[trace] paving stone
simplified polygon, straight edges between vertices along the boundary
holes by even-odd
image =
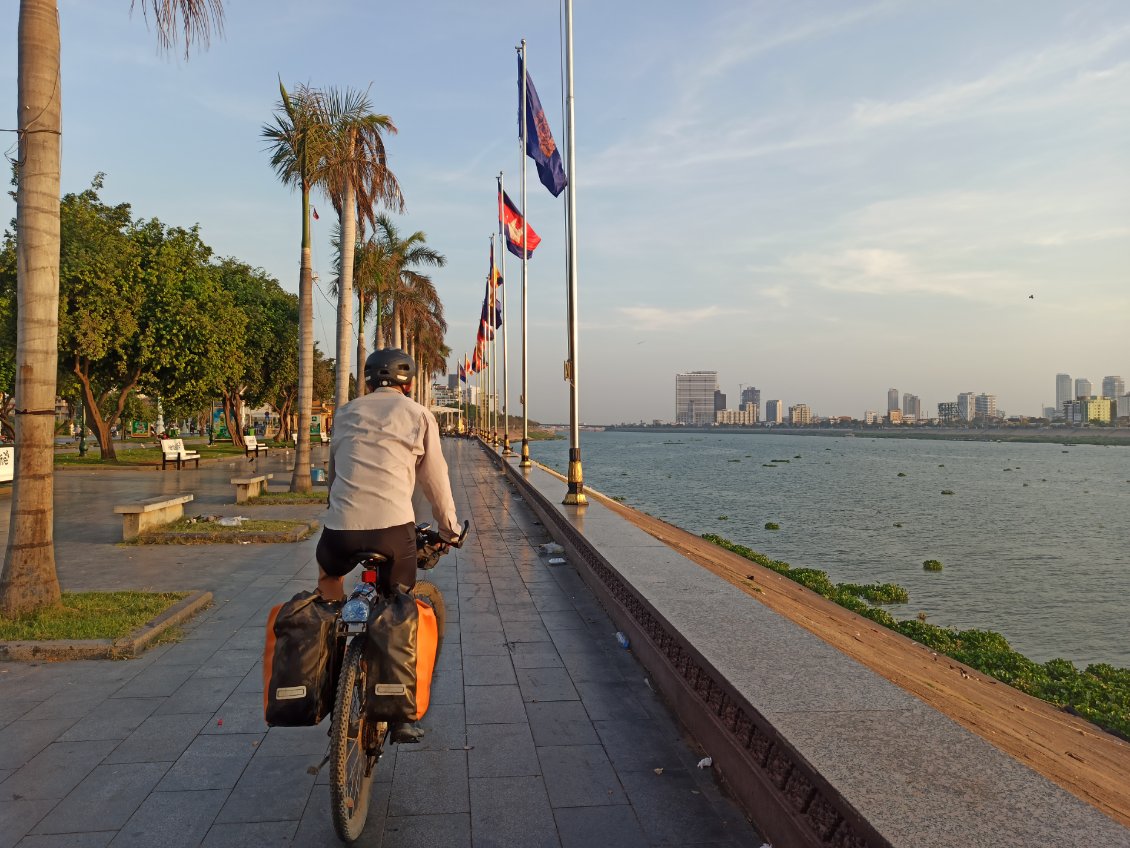
[[[469,813],[455,813],[390,817],[386,820],[383,837],[383,848],[472,848],[471,828],[471,819]]]
[[[298,820],[293,821],[275,821],[248,823],[219,823],[213,824],[202,844],[202,848],[273,848],[277,846],[290,844],[298,826]]]
[[[185,664],[171,665],[163,662],[150,666],[112,693],[117,698],[135,697],[144,698],[166,697],[172,694],[200,668],[195,664]]]
[[[271,727],[257,747],[255,755],[259,757],[304,755],[310,757],[312,765],[318,763],[328,750],[329,742],[328,734],[330,722],[327,717],[320,725],[305,727]]]
[[[517,673],[519,686],[525,702],[559,701],[578,700],[579,696],[570,679],[568,672],[562,668],[534,668],[532,669],[519,669]]]
[[[623,680],[623,675],[619,666],[610,656],[603,651],[592,648],[582,651],[571,652],[559,648],[560,655],[573,680],[579,682],[589,681],[596,682],[618,682]]]
[[[644,831],[653,842],[676,845],[695,843],[723,842],[736,834],[724,825],[688,773],[680,769],[666,769],[658,776],[652,771],[619,771],[618,775]]]
[[[22,720],[72,719],[71,724],[90,713],[102,702],[116,693],[121,687],[121,682],[113,681],[101,683],[91,683],[75,680],[55,688],[47,698],[22,715]]]
[[[0,728],[24,716],[30,711],[44,704],[44,698],[32,696],[15,696],[18,687],[24,685],[19,679],[1,678],[5,685],[5,697],[0,699]]]
[[[570,807],[627,804],[627,799],[602,745],[587,745],[538,747],[537,752],[542,769],[543,778],[553,807]]]
[[[463,750],[466,744],[466,728],[463,704],[448,704],[444,705],[431,705],[425,715],[416,725],[426,733],[420,742],[405,747],[411,748],[408,754],[419,750]]]
[[[470,777],[503,777],[541,774],[541,769],[529,725],[524,723],[467,725],[467,743],[471,749],[468,753],[468,772]]]
[[[464,688],[466,719],[468,724],[515,723],[524,723],[527,719],[520,690],[516,684],[502,686],[473,686]]]
[[[217,651],[210,657],[205,665],[197,672],[196,677],[230,677],[237,676],[242,677],[262,658],[263,649],[261,645],[256,649],[237,649],[233,650],[224,648]]]
[[[314,776],[307,773],[310,762],[306,755],[279,757],[253,757],[236,784],[217,817],[217,822],[296,821],[300,819],[314,782]]]
[[[527,703],[525,707],[535,744],[539,746],[560,745],[578,745],[599,744],[599,739],[580,701],[557,701],[541,703]]]
[[[211,628],[197,632],[208,633],[207,638],[189,639],[173,645],[163,658],[165,664],[182,664],[193,665],[199,668],[217,651],[221,649],[227,638],[217,638],[213,635],[215,631],[213,622]]]
[[[263,738],[263,734],[248,734],[237,736],[198,736],[168,771],[156,789],[167,792],[222,789],[229,790],[235,786]]]
[[[19,720],[8,725],[0,731],[0,767],[7,769],[16,769],[24,765],[50,744],[62,733],[75,723],[75,719],[64,718],[44,720]]]
[[[58,737],[59,741],[86,741],[108,739],[122,740],[132,733],[161,703],[160,699],[114,698],[105,700]]]
[[[0,846],[15,846],[58,802],[54,799],[24,799],[12,800],[12,795],[5,790],[0,789],[0,805]]]
[[[680,763],[676,748],[681,741],[677,733],[663,728],[653,721],[645,719],[594,721],[593,724],[610,759],[618,771],[643,771],[661,767],[665,769],[677,767]]]
[[[97,767],[44,818],[35,829],[35,833],[67,833],[119,829],[126,823],[163,776],[170,764],[166,763],[137,763],[102,765]]]
[[[470,778],[472,835],[474,848],[512,848],[518,844],[526,848],[555,848],[560,845],[545,787],[540,776],[524,776],[520,777]]]
[[[512,663],[508,653],[503,655],[469,655],[464,658],[463,675],[464,686],[498,685],[517,684]]]
[[[617,848],[648,848],[653,844],[645,835],[632,808],[628,806],[604,806],[594,807],[556,808],[554,813],[562,848],[592,848],[605,845]],[[749,843],[752,847],[758,843]]]
[[[263,697],[261,692],[250,692],[234,693],[219,707],[214,716],[215,720],[211,722],[204,728],[203,733],[209,734],[252,733],[262,732],[267,727],[263,713]]]
[[[196,736],[212,717],[208,712],[195,714],[153,715],[148,718],[129,736],[119,744],[105,760],[107,764],[155,762],[171,763],[179,758]]]
[[[193,676],[180,687],[156,710],[157,714],[175,714],[180,713],[215,712],[231,694],[235,688],[241,681],[242,677],[204,678]]]
[[[498,614],[501,622],[539,622],[542,614],[531,600],[517,603],[502,603],[498,605]]]
[[[117,744],[112,739],[95,741],[56,742],[46,747],[25,765],[13,773],[0,787],[0,797],[7,798],[35,799],[62,798],[84,779],[110,752]]]
[[[479,655],[508,655],[508,650],[505,637],[500,627],[498,631],[471,631],[463,630],[461,638],[461,649],[464,657]]]
[[[116,830],[107,831],[42,835],[30,835],[25,837],[16,844],[16,848],[105,848],[119,831]],[[6,844],[0,838],[0,844]]]
[[[225,790],[205,790],[199,791],[152,792],[110,843],[111,848],[195,848],[201,844],[228,794]]]
[[[424,750],[413,752],[398,751],[389,805],[389,816],[410,816],[469,811],[467,775],[467,751],[430,751]]]
[[[517,642],[509,646],[512,661],[515,669],[532,668],[564,667],[564,664],[556,649],[550,642]]]
[[[505,636],[508,642],[551,642],[549,634],[545,627],[538,621],[509,621],[503,623]]]
[[[574,684],[591,720],[647,719],[649,714],[637,697],[637,693],[650,698],[655,697],[639,677],[639,683],[628,682],[575,681]]]
[[[434,705],[464,702],[463,683],[463,673],[461,668],[436,671],[433,676],[431,691],[431,703]]]

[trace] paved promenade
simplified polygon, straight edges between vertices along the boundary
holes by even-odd
[[[326,777],[306,773],[326,752],[326,728],[265,728],[262,719],[260,659],[265,616],[271,605],[315,584],[314,539],[296,545],[116,546],[122,527],[112,505],[161,493],[193,492],[187,513],[317,517],[318,507],[236,507],[228,478],[252,467],[243,461],[175,472],[65,472],[57,475],[56,531],[60,578],[67,589],[129,587],[212,590],[216,604],[189,626],[182,642],[156,648],[137,660],[46,664],[0,664],[0,848],[338,845],[330,823]],[[552,565],[535,548],[549,537],[474,443],[446,442],[459,512],[474,524],[469,542],[431,573],[448,600],[448,629],[422,745],[391,747],[379,765],[364,846],[508,846],[759,846],[763,841],[696,764],[703,754],[689,745],[630,653],[618,647],[609,620],[570,565]],[[275,472],[277,487],[288,479],[285,456],[256,460],[260,472]],[[7,534],[8,500],[0,501],[0,542]]]

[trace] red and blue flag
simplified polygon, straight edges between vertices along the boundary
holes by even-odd
[[[555,144],[548,121],[538,95],[528,72],[524,70],[523,58],[519,55],[519,95],[521,99],[522,76],[525,72],[526,92],[526,154],[535,161],[540,181],[555,197],[560,195],[567,185],[567,178],[563,168],[560,153]],[[521,102],[518,121],[521,122]]]
[[[522,239],[526,239],[526,255],[531,257],[541,240],[537,233],[528,225],[523,216],[505,192],[499,192],[499,218],[506,240],[507,249],[518,258],[523,256]]]

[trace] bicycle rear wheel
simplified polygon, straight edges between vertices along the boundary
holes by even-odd
[[[431,605],[435,613],[437,624],[438,637],[437,646],[437,659],[442,649],[446,620],[446,611],[444,598],[437,585],[429,581],[421,580],[416,583],[412,591],[413,596],[422,599]]]
[[[363,711],[364,695],[364,661],[363,656],[364,636],[353,640],[346,651],[338,683],[330,736],[330,764],[329,779],[333,825],[338,837],[349,844],[359,838],[365,826],[375,766],[366,751],[366,737],[373,734],[366,732],[366,723]]]

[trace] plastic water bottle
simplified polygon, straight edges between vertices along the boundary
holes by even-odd
[[[620,646],[624,649],[628,649],[630,644],[628,637],[621,631],[617,631],[615,634],[615,637]]]

